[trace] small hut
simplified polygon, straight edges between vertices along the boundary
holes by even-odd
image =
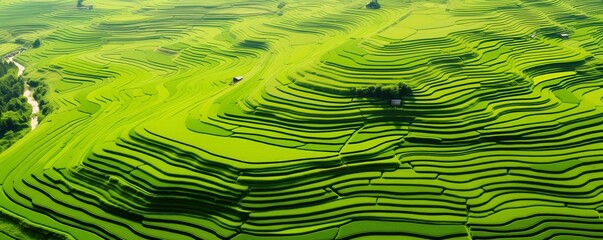
[[[391,106],[401,106],[401,104],[402,100],[400,99],[391,99],[391,103],[390,101]]]
[[[237,76],[232,79],[232,84],[235,84],[243,80],[243,76]]]
[[[570,35],[566,33],[562,33],[561,35],[560,33],[560,37],[565,40],[569,39]]]

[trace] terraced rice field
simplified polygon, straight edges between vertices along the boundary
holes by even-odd
[[[15,59],[27,67],[25,77],[48,82],[55,111],[29,134],[0,156],[0,239],[54,238],[95,239],[590,239],[603,239],[603,127],[603,4],[597,0],[417,0],[413,1],[381,0],[381,10],[364,9],[365,0],[290,0],[281,11],[276,0],[85,1],[95,6],[93,11],[75,9],[75,1],[3,0],[0,4],[0,55],[18,48],[15,39],[31,41],[41,37],[43,46],[20,54]],[[403,107],[389,107],[387,99],[356,98],[350,88],[400,82],[408,83],[414,94],[403,99]],[[240,74],[246,79],[231,86],[231,78]],[[561,39],[560,33],[570,33],[569,39]]]

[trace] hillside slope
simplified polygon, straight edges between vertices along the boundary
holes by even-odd
[[[597,0],[488,1],[484,0],[411,1],[381,0],[381,9],[365,9],[365,1],[288,1],[279,9],[279,1],[226,0],[209,2],[192,0],[90,1],[94,10],[76,9],[73,2],[9,0],[0,2],[0,53],[6,53],[40,37],[42,46],[23,53],[16,58],[27,67],[26,77],[47,82],[55,110],[33,131],[0,156],[0,217],[8,219],[0,227],[0,238],[136,239],[398,239],[403,236],[409,239],[602,238],[603,234],[600,212],[603,201],[601,176],[603,148],[603,97],[602,46],[603,5]],[[400,107],[391,107],[388,99],[356,97],[351,88],[402,82],[413,90]],[[234,76],[244,76],[241,82],[230,84]]]

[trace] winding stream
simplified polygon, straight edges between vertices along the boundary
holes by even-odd
[[[26,82],[25,85],[23,96],[27,97],[27,101],[32,107],[32,114],[30,123],[32,130],[36,128],[38,125],[38,118],[37,114],[39,111],[39,103],[35,100],[33,96],[33,92],[30,87]],[[12,57],[7,58],[8,62],[13,62],[18,68],[18,77],[21,77],[25,69],[25,67],[13,60],[14,56],[10,56]]]

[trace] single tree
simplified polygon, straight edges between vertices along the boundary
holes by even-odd
[[[33,48],[37,48],[40,47],[41,44],[40,39],[36,39],[33,43],[32,46]]]
[[[378,0],[371,0],[366,6],[367,9],[380,9],[381,6],[380,5],[378,2]]]
[[[78,7],[83,7],[83,1],[85,0],[78,0],[77,3],[77,7],[80,8]]]
[[[277,5],[278,9],[281,9],[285,7],[286,6],[286,2],[282,1],[280,3],[279,1],[278,7]]]

